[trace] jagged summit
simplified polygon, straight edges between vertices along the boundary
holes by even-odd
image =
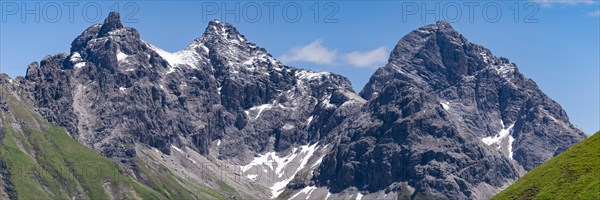
[[[441,21],[437,21],[435,25],[439,28],[442,29],[453,29],[453,28],[450,23],[447,22],[443,20],[439,20]]]
[[[141,40],[139,33],[136,29],[129,27],[124,27],[120,20],[120,16],[118,12],[111,12],[102,24],[96,24],[89,27],[74,40],[71,45],[69,60],[72,65],[68,65],[67,68],[80,68],[90,63],[85,61],[91,60],[97,66],[107,68],[115,68],[116,66],[112,65],[112,60],[121,60],[129,55],[136,55],[144,58],[148,55],[142,55],[148,48],[144,41]]]
[[[224,23],[216,19],[214,19],[209,22],[202,36],[206,40],[234,40],[238,42],[242,42],[246,41],[246,40],[243,35],[239,33],[235,27],[232,24],[228,23]]]
[[[183,56],[185,60],[190,60],[202,62],[212,62],[214,67],[213,69],[217,71],[217,76],[220,80],[224,74],[238,74],[237,76],[244,76],[245,73],[240,74],[238,72],[243,71],[252,72],[246,75],[255,76],[269,76],[271,71],[275,70],[279,74],[283,69],[288,67],[278,61],[264,49],[249,41],[230,23],[224,23],[216,19],[209,22],[203,34],[190,43],[185,50],[175,53]]]
[[[434,45],[438,46],[442,43],[453,43],[456,45],[470,45],[470,43],[447,22],[443,21],[439,21],[434,24],[425,25],[408,33],[407,35],[403,36],[397,44],[392,52],[389,60],[392,61],[405,60],[420,52],[421,49]]]
[[[233,25],[214,20],[209,22],[203,34],[183,50],[171,54],[140,39],[135,29],[122,26],[117,13],[111,13],[104,23],[91,26],[75,39],[70,54],[60,54],[30,65],[26,77],[20,81],[23,94],[45,118],[66,128],[73,138],[115,161],[127,171],[134,173],[144,172],[137,166],[162,171],[139,174],[140,181],[172,171],[186,183],[206,183],[207,187],[220,186],[210,174],[200,178],[196,163],[207,162],[212,166],[230,166],[242,170],[231,175],[242,179],[221,179],[245,197],[259,199],[274,198],[333,199],[393,197],[409,197],[428,199],[451,197],[458,199],[486,199],[523,173],[580,140],[584,135],[571,125],[561,107],[542,93],[532,81],[522,76],[508,60],[494,57],[487,49],[469,42],[445,22],[423,26],[402,38],[390,56],[390,62],[374,74],[360,96],[353,91],[350,82],[344,77],[327,72],[314,72],[283,65],[261,48],[245,39]],[[149,182],[151,186],[170,184]],[[162,191],[171,189],[153,188]]]
[[[518,72],[517,67],[506,59],[494,56],[488,49],[470,42],[445,22],[441,21],[418,28],[402,37],[391,54],[388,64],[377,70],[361,92],[361,96],[368,101],[364,109],[368,114],[350,116],[340,127],[339,132],[344,137],[329,155],[324,157],[322,167],[314,174],[319,174],[315,181],[319,184],[331,186],[329,191],[336,192],[352,186],[370,191],[414,189],[413,199],[422,195],[429,199],[438,199],[437,195],[460,199],[487,199],[505,184],[518,178],[525,170],[529,170],[584,138],[585,134],[570,124],[562,108],[539,90],[535,83]],[[408,187],[393,183],[407,183]]]
[[[120,15],[118,12],[112,11],[114,12],[110,12],[108,16],[105,20],[100,29],[99,34],[98,32],[99,37],[106,36],[107,33],[114,30],[123,28],[123,26],[120,20]]]
[[[485,47],[472,43],[445,21],[439,21],[435,24],[431,24],[423,26],[410,32],[402,37],[390,54],[389,62],[385,67],[378,69],[361,93],[365,99],[371,98],[373,93],[379,91],[388,80],[378,78],[378,77],[394,74],[400,79],[407,80],[412,80],[411,82],[422,86],[431,90],[437,90],[445,88],[455,84],[463,78],[471,76],[483,70],[491,70],[503,75],[508,82],[517,71],[516,66],[508,61],[508,59],[496,57]]]
[[[398,79],[409,80],[414,83],[433,89],[446,87],[453,84],[463,76],[469,76],[482,69],[489,63],[500,62],[500,60],[494,57],[489,50],[481,46],[471,43],[458,32],[448,23],[444,21],[438,21],[437,23],[425,25],[410,32],[401,38],[392,51],[386,66],[377,70],[361,93],[362,97],[367,99],[372,98],[372,94],[380,91],[384,84],[389,81],[385,79],[379,79],[379,77],[394,74]]]
[[[215,50],[220,48],[220,46],[229,45],[236,45],[241,47],[245,47],[249,46],[256,47],[256,45],[246,40],[246,39],[232,24],[228,23],[224,23],[217,19],[212,19],[207,25],[202,35],[191,42],[184,50],[185,51],[193,50],[200,53],[204,52],[204,53],[208,54],[211,50]]]

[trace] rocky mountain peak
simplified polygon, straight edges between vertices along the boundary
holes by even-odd
[[[100,29],[99,34],[98,32],[99,37],[106,36],[107,33],[111,31],[123,28],[123,26],[120,20],[120,14],[117,12],[113,12],[115,11],[111,12],[110,12],[108,16],[105,20]]]
[[[204,33],[199,37],[194,40],[191,44],[189,44],[185,51],[190,51],[194,52],[198,54],[204,54],[208,57],[209,52],[220,54],[227,54],[230,50],[237,51],[244,51],[244,52],[258,49],[266,52],[263,48],[257,48],[256,45],[250,42],[245,39],[244,35],[240,34],[236,28],[231,24],[222,22],[216,19],[210,21],[205,29]]]
[[[411,80],[411,82],[433,90],[439,90],[455,84],[463,77],[470,76],[479,71],[487,67],[494,66],[500,71],[510,73],[514,71],[514,66],[511,66],[507,59],[502,59],[494,57],[488,49],[470,42],[452,27],[448,22],[442,21],[436,23],[423,26],[410,32],[399,41],[391,53],[386,67],[379,69],[372,78],[371,84],[367,84],[362,94],[364,98],[371,98],[371,93],[378,92],[386,81],[385,79],[378,80],[380,76],[388,76],[392,75],[402,80]]]
[[[233,25],[229,23],[224,23],[220,21],[215,19],[215,20],[210,21],[204,32],[203,37],[207,41],[215,40],[224,41],[245,42],[246,40],[243,35],[241,35]]]
[[[69,60],[71,61],[71,64],[67,65],[67,68],[81,68],[87,60],[92,61],[98,66],[108,68],[112,68],[116,67],[115,62],[119,58],[123,58],[127,55],[136,55],[142,52],[146,51],[147,47],[141,39],[138,31],[130,27],[124,27],[120,20],[120,16],[118,12],[111,12],[102,24],[95,24],[88,28],[73,41],[71,45]]]
[[[459,33],[446,21],[439,21],[434,24],[429,24],[412,31],[403,37],[402,38],[395,47],[390,58],[390,61],[395,61],[405,60],[411,57],[422,49],[426,48],[434,51],[436,46],[439,47],[440,43],[453,43],[459,45],[470,45],[470,43]]]
[[[452,29],[452,26],[450,25],[451,24],[443,20],[441,20],[436,22],[436,26],[437,26],[441,28],[448,28]]]
[[[486,48],[470,42],[443,20],[434,24],[426,25],[408,33],[397,43],[386,66],[378,69],[361,92],[361,96],[366,100],[366,115],[353,115],[340,125],[339,134],[343,137],[329,155],[325,156],[315,182],[331,187],[330,191],[339,191],[351,187],[362,188],[370,191],[387,190],[406,190],[393,184],[405,182],[414,189],[413,197],[423,195],[430,199],[437,199],[435,192],[458,199],[487,199],[505,184],[518,178],[525,170],[529,170],[584,138],[585,134],[570,124],[562,108],[542,92],[533,81],[524,77],[508,59],[495,56]],[[441,171],[458,171],[453,175],[437,173]],[[473,169],[494,172],[488,173],[468,172]],[[380,173],[389,175],[379,177]]]
[[[122,25],[118,13],[111,13],[104,23],[91,26],[72,42],[71,53],[45,57],[40,63],[32,63],[22,84],[23,94],[45,118],[66,128],[73,138],[117,162],[125,169],[135,171],[138,158],[154,166],[156,161],[163,163],[172,171],[183,171],[181,176],[197,174],[196,162],[213,161],[215,165],[232,164],[242,169],[238,176],[264,187],[269,194],[256,194],[257,199],[285,197],[301,188],[324,190],[322,198],[302,189],[309,199],[322,199],[331,192],[336,195],[366,193],[373,199],[377,192],[389,191],[425,199],[452,197],[459,199],[486,199],[528,170],[584,138],[583,134],[572,126],[561,107],[542,93],[532,81],[523,77],[507,59],[493,57],[489,50],[469,42],[444,21],[421,27],[404,36],[391,54],[389,63],[374,74],[360,96],[355,94],[349,81],[344,77],[327,72],[315,72],[284,65],[276,60],[264,49],[248,41],[232,25],[215,20],[209,22],[205,32],[184,50],[170,53],[141,40],[136,30]],[[273,180],[256,180],[262,172],[275,175]],[[211,178],[193,177],[193,182],[203,182]],[[173,157],[183,160],[181,165],[173,163]]]
[[[208,24],[202,36],[196,39],[184,50],[178,53],[191,60],[198,61],[210,62],[213,68],[216,72],[216,76],[218,80],[222,80],[224,75],[229,74],[235,74],[235,77],[243,76],[247,73],[238,74],[241,71],[249,72],[247,79],[253,79],[257,76],[262,76],[269,75],[269,71],[278,70],[275,72],[280,72],[285,67],[264,49],[249,41],[232,25],[228,23],[224,23],[218,20],[211,20]]]

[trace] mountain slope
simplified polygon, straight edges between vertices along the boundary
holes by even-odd
[[[600,134],[597,133],[568,149],[562,153],[533,169],[526,174],[515,183],[498,194],[492,199],[600,199]]]
[[[165,197],[174,199],[209,198],[290,198],[294,199],[359,198],[393,199],[397,197],[417,199],[445,198],[456,199],[486,199],[513,182],[524,173],[583,139],[585,135],[571,124],[561,107],[541,92],[532,80],[525,78],[508,59],[493,56],[489,50],[468,41],[445,22],[424,26],[404,36],[392,51],[387,65],[377,70],[360,94],[355,94],[347,78],[327,72],[315,72],[287,66],[277,61],[264,49],[250,42],[231,25],[214,20],[209,23],[202,35],[181,51],[170,53],[142,40],[136,29],[122,26],[118,13],[112,12],[104,23],[91,26],[72,42],[70,52],[45,57],[42,61],[29,64],[26,76],[15,79],[24,100],[49,121],[65,127],[72,138],[111,159],[121,171]]]
[[[145,178],[138,166],[162,166],[181,176],[189,177],[204,186],[218,189],[222,185],[229,185],[239,191],[230,194],[263,198],[271,197],[279,193],[297,172],[301,163],[317,161],[310,158],[324,149],[314,146],[331,131],[343,109],[363,104],[364,100],[353,91],[350,82],[344,77],[327,72],[316,72],[294,68],[280,63],[262,48],[248,41],[233,26],[215,20],[210,22],[201,37],[193,41],[186,49],[173,53],[167,52],[142,40],[136,30],[122,25],[118,13],[112,12],[103,24],[92,25],[72,42],[71,52],[46,57],[39,63],[35,62],[29,65],[26,76],[22,80],[24,93],[42,115],[50,121],[65,127],[74,138],[118,163],[125,171],[141,180]],[[215,173],[204,176],[196,174],[205,167],[196,163],[205,163],[210,166],[219,166]],[[274,158],[289,158],[292,154],[294,159],[273,165],[266,163],[251,163],[263,157],[270,162],[275,162]],[[227,175],[222,178],[219,171],[224,164],[229,166]],[[143,183],[151,184],[150,179]]]
[[[313,179],[316,186],[327,187],[334,193],[350,190],[357,190],[364,193],[387,192],[408,193],[410,198],[487,199],[529,170],[581,140],[585,138],[585,134],[570,124],[566,115],[559,105],[541,92],[532,80],[526,78],[518,72],[516,65],[503,58],[496,57],[487,49],[470,42],[444,21],[416,29],[403,37],[391,53],[388,65],[377,70],[360,94],[368,103],[347,117],[332,133],[336,138],[333,149],[325,156]]]
[[[81,144],[69,137],[62,127],[49,123],[36,113],[21,98],[15,90],[17,86],[4,74],[0,74],[0,103],[2,107],[0,114],[0,121],[2,126],[0,130],[0,174],[2,185],[0,192],[3,199],[108,199],[159,199],[165,197],[134,180],[130,177],[122,174],[119,168],[113,162]]]

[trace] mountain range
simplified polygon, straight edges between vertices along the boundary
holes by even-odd
[[[525,173],[586,138],[583,132],[571,124],[565,111],[538,88],[534,81],[523,76],[509,59],[494,56],[490,50],[470,42],[444,21],[421,27],[402,37],[390,54],[388,64],[376,70],[363,90],[357,94],[347,78],[328,72],[317,72],[286,65],[278,61],[264,49],[249,41],[230,24],[212,20],[203,34],[181,51],[170,53],[141,39],[136,29],[122,26],[118,12],[111,12],[104,22],[88,28],[72,42],[70,52],[46,57],[29,65],[25,77],[2,77],[2,145],[2,195],[7,198],[28,198],[24,194],[34,191],[44,197],[84,199],[95,199],[95,193],[113,199],[121,198],[196,199],[214,198],[293,199],[487,199],[514,182]],[[100,180],[103,190],[96,185],[63,178],[61,173],[32,178],[37,184],[24,186],[12,175],[18,168],[14,159],[26,159],[50,172],[54,165],[46,166],[42,146],[52,147],[49,152],[59,152],[71,145],[95,160],[109,159],[115,175],[129,181],[122,186],[106,178]],[[64,152],[59,158],[65,162],[80,156]],[[10,154],[7,148],[19,151],[18,156]],[[69,171],[76,177],[85,176],[75,171]],[[30,125],[36,136],[31,136]],[[18,117],[23,113],[30,118]]]

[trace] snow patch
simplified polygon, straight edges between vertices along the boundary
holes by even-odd
[[[323,162],[322,161],[325,156],[326,155],[323,155],[314,163],[313,164],[310,168],[314,168],[318,166],[319,165],[321,165],[319,164]]]
[[[445,101],[446,102],[440,102],[440,103],[443,108],[443,109],[447,110],[451,107],[449,107],[449,102]]]
[[[173,145],[171,145],[171,147],[181,153],[182,153],[184,152],[180,149]]]
[[[309,186],[304,188],[300,191],[294,195],[290,198],[288,199],[295,199],[298,195],[302,194],[306,194],[306,199],[310,199],[310,194],[316,189],[318,188],[314,186]]]
[[[242,63],[242,65],[252,65],[254,63],[254,59],[250,59]]]
[[[295,126],[291,124],[285,124],[282,128],[282,129],[287,130],[293,129]]]
[[[79,62],[75,64],[74,67],[77,68],[81,68],[85,66],[86,64],[86,62]]]
[[[511,64],[501,64],[503,65],[495,66],[494,68],[497,72],[497,74],[505,75],[506,74],[513,72],[515,67]]]
[[[547,115],[551,120],[558,123],[559,121],[551,115]]]
[[[81,55],[77,52],[73,52],[70,59],[70,62],[74,63],[79,62],[82,60]]]
[[[508,138],[508,142],[505,147],[509,155],[508,155],[511,160],[513,156],[512,147],[512,143],[514,142],[514,138],[512,137],[513,129],[514,124],[509,125],[511,126],[505,127],[503,122],[501,119],[502,128],[499,133],[494,136],[495,137],[486,137],[481,139],[483,143],[484,143],[489,146],[493,145],[497,145],[498,150],[502,149],[503,146],[502,141],[506,138]]]
[[[270,187],[272,196],[271,198],[275,198],[282,193],[286,186],[295,176],[300,170],[304,168],[308,161],[313,155],[317,147],[317,143],[316,143],[312,145],[304,145],[297,148],[293,148],[292,153],[288,155],[283,157],[279,157],[276,152],[267,152],[266,154],[255,157],[253,161],[246,165],[241,167],[242,172],[245,173],[250,169],[254,167],[259,167],[264,166],[274,171],[278,178],[282,178],[285,173],[291,170],[285,168],[292,163],[294,168],[298,162],[299,164],[293,173],[286,178],[280,181],[275,183]]]
[[[189,157],[188,156],[188,160],[192,162],[193,164],[197,164],[196,161]]]
[[[128,55],[120,51],[119,50],[116,56],[118,61],[121,62],[125,60],[128,56]]]
[[[489,63],[489,57],[488,56],[485,52],[481,52],[480,54],[482,57],[485,63]]]
[[[170,67],[168,71],[165,73],[168,74],[172,73],[176,70],[175,69],[174,67]]]
[[[505,138],[510,134],[512,134],[512,129],[514,125],[514,123],[507,128],[505,130],[504,124],[503,127],[498,134],[497,134],[493,137],[488,137],[482,138],[482,142],[489,146],[493,144],[499,144],[501,140]]]
[[[120,87],[119,88],[120,91],[125,91],[126,89],[126,88],[122,86]]]
[[[82,56],[77,52],[73,52],[69,61],[76,64],[73,66],[76,68],[81,68],[85,66],[86,62],[81,62],[84,60],[80,57]]]
[[[367,101],[361,97],[357,94],[346,90],[344,90],[343,94],[351,100],[358,102],[364,103]]]
[[[258,119],[263,111],[267,109],[270,109],[274,106],[271,104],[261,104],[263,105],[255,106],[251,108],[244,112],[249,116],[251,110],[257,112],[255,116],[254,115],[254,119]]]
[[[301,79],[310,80],[312,80],[323,77],[324,76],[328,76],[332,74],[328,72],[318,72],[304,71],[300,71],[295,75]]]
[[[208,47],[207,47],[203,44],[199,46],[208,54],[210,51]]]
[[[150,44],[150,48],[156,52],[161,57],[167,61],[171,67],[175,67],[179,65],[185,65],[186,63],[179,57],[173,54],[163,50],[155,46],[151,45]]]
[[[259,176],[256,174],[249,174],[248,173],[247,178],[253,181],[256,181],[256,178]]]
[[[360,193],[358,193],[356,197],[356,200],[361,200],[361,199],[363,195]]]
[[[333,108],[337,107],[335,105],[330,103],[332,101],[330,101],[332,96],[331,94],[327,96],[322,102],[323,105],[325,105],[325,108]]]
[[[282,193],[285,187],[291,180],[291,177],[288,181],[288,179],[275,183],[271,188],[270,186],[271,192],[271,199],[273,199],[280,195]]]
[[[217,142],[217,146],[218,148],[221,144],[221,142],[220,138]]]
[[[514,141],[514,139],[512,135],[513,134],[509,135],[509,143],[507,147],[509,153],[509,157],[512,161],[513,160],[513,156],[512,145]]]
[[[307,125],[310,125],[313,119],[313,116],[310,116],[307,121]]]

